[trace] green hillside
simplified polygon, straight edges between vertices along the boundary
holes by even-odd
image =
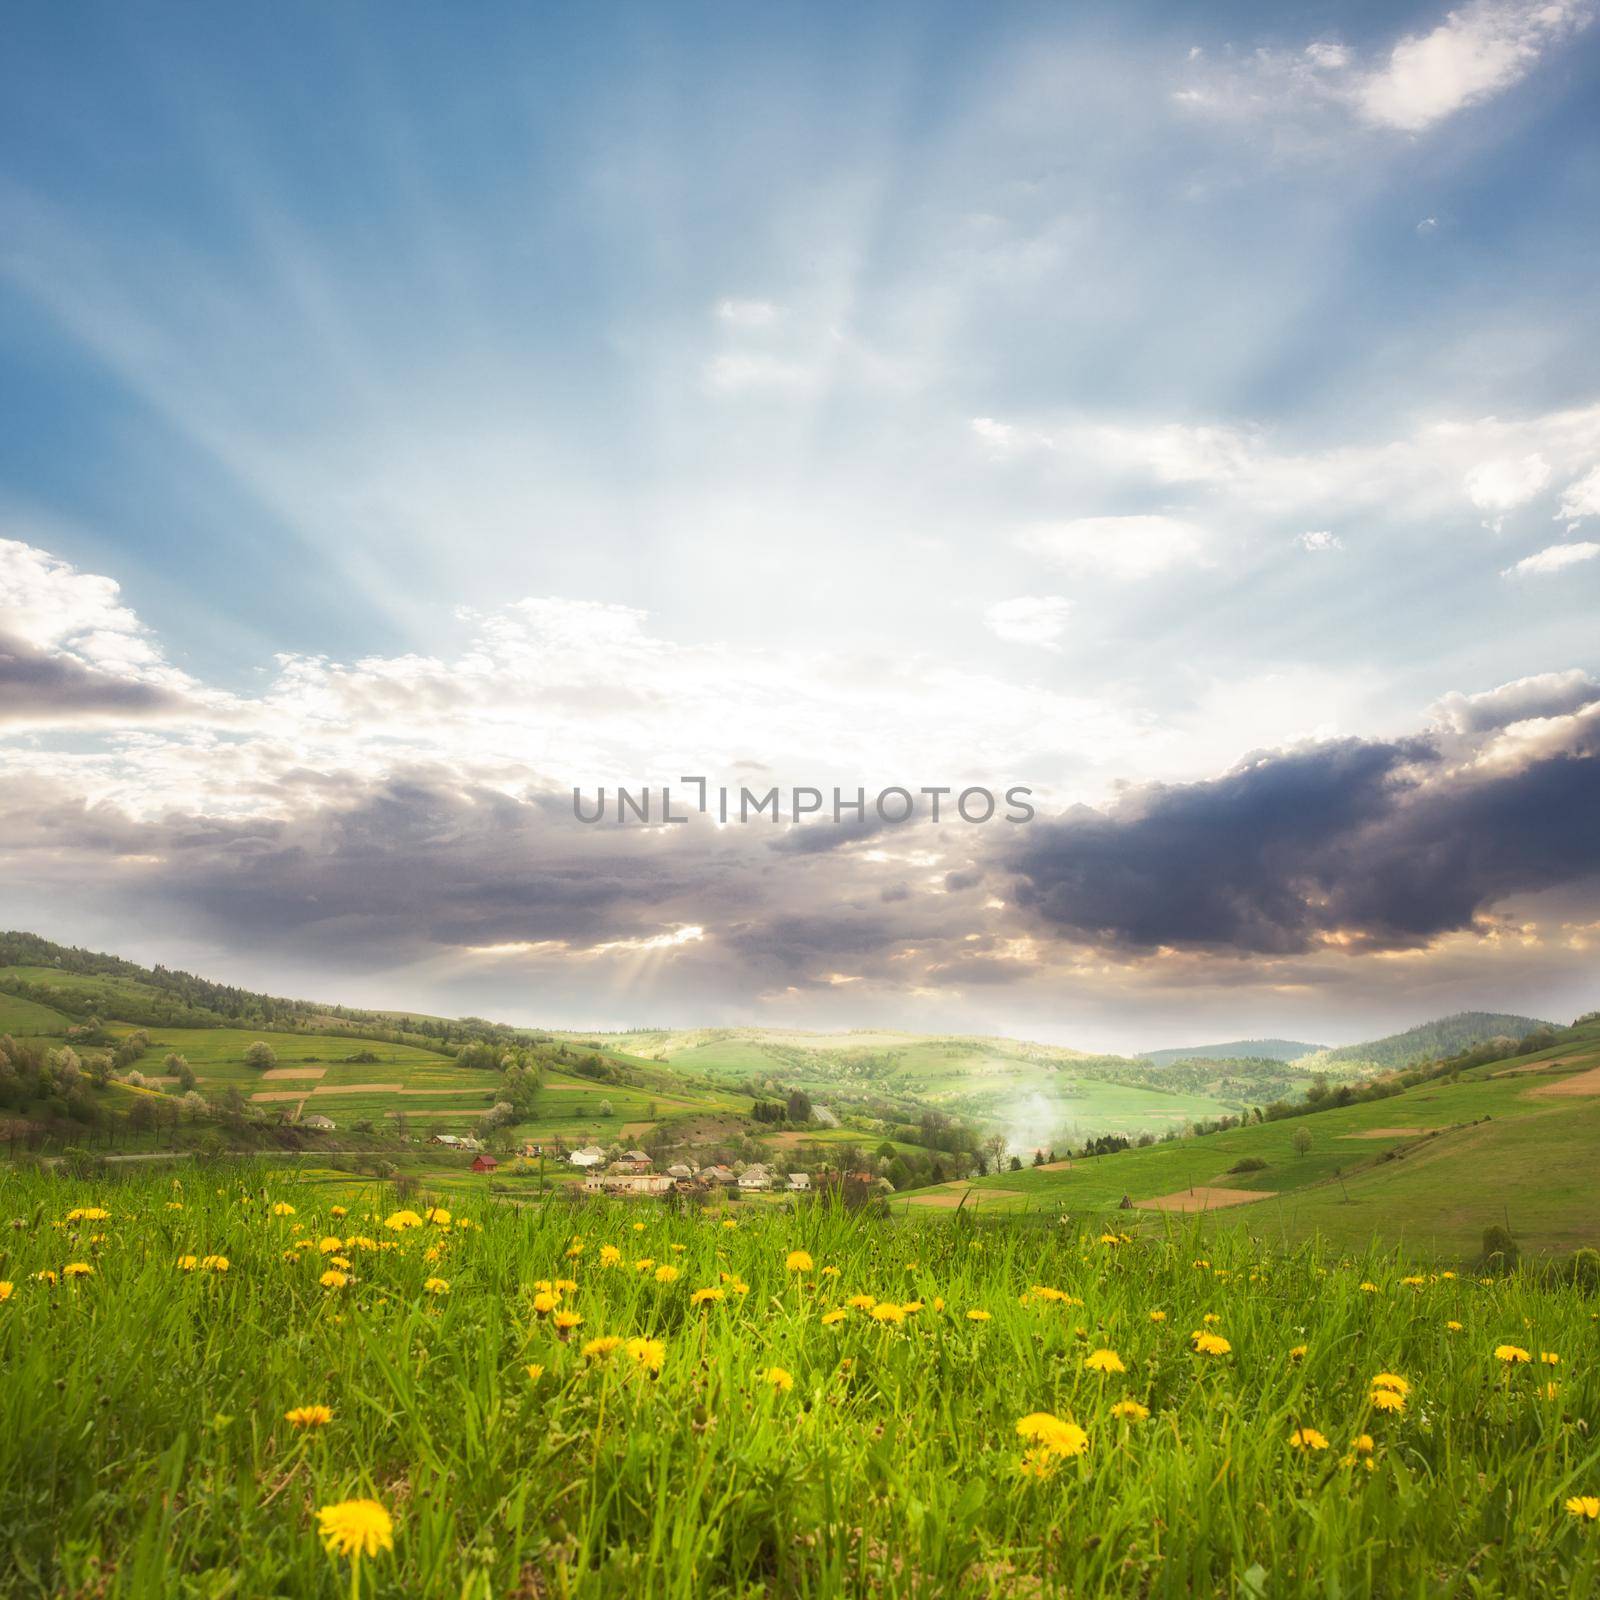
[[[915,1209],[947,1210],[965,1199],[986,1212],[1104,1213],[1119,1226],[1160,1227],[1203,1210],[1208,1227],[1238,1227],[1276,1241],[1317,1235],[1352,1250],[1377,1240],[1453,1261],[1472,1257],[1488,1225],[1507,1225],[1525,1250],[1557,1253],[1600,1244],[1600,1208],[1594,1204],[1593,1172],[1600,1141],[1600,1016],[1564,1030],[1545,1049],[1428,1078],[1396,1093],[1187,1139],[920,1191],[896,1201]]]
[[[1304,1042],[1280,1039],[1248,1039],[1208,1045],[1172,1048],[1141,1053],[1140,1059],[1159,1066],[1197,1060],[1274,1060],[1288,1062],[1323,1051],[1328,1047]]]
[[[1468,1011],[1423,1023],[1399,1033],[1351,1045],[1324,1050],[1300,1063],[1305,1066],[1336,1069],[1342,1066],[1373,1067],[1393,1069],[1448,1056],[1496,1038],[1516,1040],[1555,1026],[1548,1022],[1514,1014]]]

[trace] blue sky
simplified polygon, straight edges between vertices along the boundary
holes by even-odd
[[[1588,860],[1499,862],[1465,900],[1419,884],[1417,925],[1329,882],[1415,837],[1365,820],[1271,894],[1345,907],[1351,926],[1232,914],[1174,937],[1132,912],[1086,924],[1065,902],[1108,903],[1080,805],[1173,871],[1152,784],[1206,799],[1252,754],[1354,782],[1330,751],[1431,741],[1428,771],[1381,761],[1384,804],[1481,819],[1459,787],[1578,761],[1569,805],[1589,802],[1600,565],[1600,409],[1594,281],[1600,194],[1600,32],[1591,3],[1479,0],[1464,7],[642,7],[243,7],[93,6],[13,17],[0,87],[0,630],[16,642],[0,746],[16,808],[15,921],[256,981],[579,1024],[721,1020],[993,1027],[1117,1045],[1141,1027],[1342,1036],[1460,1002],[1574,1011],[1590,1003]],[[767,844],[721,836],[577,843],[548,809],[573,783],[660,782],[692,770],[806,783],[1029,782],[1046,801],[1030,849],[986,834],[859,840],[775,871]],[[336,911],[288,885],[303,861],[335,880],[355,838],[365,855]],[[423,904],[395,891],[415,849],[452,861]],[[513,847],[519,894],[502,905],[493,862]],[[246,940],[229,897],[273,903]]]

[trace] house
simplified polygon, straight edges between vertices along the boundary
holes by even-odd
[[[811,1188],[810,1175],[804,1172],[792,1172],[787,1175],[787,1186],[790,1191],[807,1191]]]
[[[572,1152],[568,1159],[571,1164],[580,1168],[595,1168],[604,1164],[606,1159],[605,1152],[600,1146],[590,1145]]]
[[[483,1173],[490,1172],[496,1169],[499,1163],[495,1157],[485,1152],[477,1156],[471,1164],[471,1171]]]
[[[770,1188],[772,1183],[771,1176],[764,1165],[757,1164],[749,1167],[737,1179],[738,1187],[742,1190],[765,1190]]]
[[[670,1192],[674,1186],[674,1180],[665,1175],[631,1172],[623,1165],[605,1173],[589,1172],[583,1179],[585,1191],[623,1196],[634,1195],[660,1195]]]
[[[464,1142],[460,1137],[446,1133],[434,1133],[430,1139],[430,1143],[450,1148],[460,1148]]]
[[[649,1170],[653,1163],[651,1157],[642,1150],[635,1149],[623,1153],[618,1159],[619,1164],[624,1164],[642,1172]]]
[[[331,1132],[336,1130],[336,1123],[329,1117],[319,1114],[314,1114],[302,1119],[301,1126],[307,1129],[322,1132]]]
[[[735,1174],[728,1167],[720,1165],[714,1165],[703,1170],[701,1176],[706,1182],[725,1185],[733,1185],[738,1181]]]
[[[692,1165],[677,1163],[667,1167],[667,1175],[676,1180],[688,1180],[694,1178],[696,1170]]]

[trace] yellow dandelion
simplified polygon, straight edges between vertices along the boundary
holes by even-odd
[[[1374,1294],[1379,1292],[1378,1285],[1370,1281],[1363,1281],[1359,1286],[1361,1292],[1365,1293]]]
[[[8,1280],[0,1280],[0,1303],[3,1303],[12,1298],[14,1291],[14,1284]]]
[[[877,1322],[898,1325],[904,1322],[906,1313],[900,1305],[892,1302],[877,1302],[870,1308],[869,1315]]]
[[[335,1205],[330,1208],[330,1215],[337,1218],[341,1218],[347,1215],[347,1207],[340,1205]]]
[[[1448,1331],[1455,1333],[1463,1332],[1463,1323],[1453,1319],[1447,1321],[1445,1325]]]
[[[1373,1437],[1369,1434],[1363,1433],[1356,1436],[1352,1444],[1352,1450],[1359,1455],[1371,1455],[1375,1447]]]
[[[529,1363],[524,1367],[530,1382],[537,1383],[544,1373],[545,1367],[539,1363]]]
[[[1390,1390],[1402,1396],[1410,1395],[1411,1383],[1401,1375],[1387,1372],[1380,1372],[1371,1381],[1371,1388]]]
[[[384,1221],[383,1226],[390,1231],[398,1232],[423,1227],[423,1218],[413,1210],[405,1209],[392,1212]]]
[[[552,1290],[541,1290],[534,1295],[532,1304],[536,1315],[546,1315],[556,1310],[559,1304],[560,1296]]]
[[[450,1292],[450,1283],[445,1279],[438,1277],[430,1277],[425,1280],[423,1287],[426,1293],[433,1296],[443,1295]]]
[[[853,1308],[869,1312],[877,1302],[874,1296],[863,1293],[849,1297],[847,1304]]]
[[[43,1269],[35,1274],[36,1280],[53,1286],[58,1282],[58,1275],[53,1269]]]
[[[195,1270],[198,1264],[198,1259],[194,1254],[180,1256],[177,1260],[176,1265],[179,1270],[189,1272]]]
[[[993,1319],[989,1311],[979,1308],[973,1308],[966,1312],[966,1319],[976,1322],[987,1322]]]
[[[622,1346],[624,1341],[618,1336],[599,1336],[588,1341],[583,1345],[581,1353],[586,1359],[603,1359]]]
[[[786,1271],[802,1273],[813,1271],[814,1266],[813,1257],[806,1250],[793,1250],[786,1257]]]
[[[1308,1352],[1308,1345],[1303,1343],[1292,1347],[1289,1352],[1289,1356],[1292,1361],[1302,1361]]]
[[[272,1214],[281,1217],[292,1216],[296,1214],[296,1208],[288,1202],[280,1201],[273,1204],[272,1209]]]
[[[1524,1348],[1509,1344],[1501,1344],[1495,1348],[1494,1355],[1495,1359],[1507,1365],[1528,1364],[1531,1360],[1531,1354]]]
[[[722,1301],[725,1297],[726,1291],[719,1287],[706,1287],[694,1291],[690,1297],[691,1306],[697,1307],[703,1305]]]
[[[109,1211],[103,1208],[95,1207],[80,1207],[69,1210],[66,1221],[101,1221],[108,1220],[110,1216]]]
[[[1031,1442],[1053,1456],[1063,1457],[1083,1455],[1088,1448],[1089,1437],[1086,1431],[1076,1424],[1059,1418],[1048,1412],[1035,1412],[1022,1417],[1014,1426],[1018,1437]]]
[[[294,1407],[284,1414],[285,1420],[294,1428],[306,1430],[316,1430],[328,1425],[333,1419],[333,1410],[325,1404],[311,1404]]]
[[[663,1340],[635,1336],[626,1342],[625,1354],[639,1369],[651,1375],[659,1374],[664,1364],[665,1354],[665,1345]]]
[[[1600,1520],[1600,1496],[1585,1495],[1569,1497],[1565,1502],[1565,1508],[1568,1513],[1581,1520],[1592,1521]]]
[[[1559,1365],[1561,1359],[1558,1353],[1547,1351],[1541,1351],[1539,1358],[1541,1364],[1552,1366]]]
[[[1167,1321],[1167,1312],[1163,1309],[1151,1310],[1148,1314],[1148,1318],[1150,1322],[1159,1324]]]
[[[792,1374],[785,1368],[774,1366],[758,1372],[758,1378],[772,1388],[774,1392],[787,1393],[793,1390],[795,1382]]]
[[[350,1277],[347,1272],[330,1268],[322,1273],[319,1279],[319,1284],[325,1288],[337,1290],[346,1287],[350,1281]]]
[[[1125,1399],[1113,1405],[1110,1409],[1112,1417],[1132,1422],[1147,1420],[1150,1414],[1149,1409],[1141,1403],[1130,1399]]]
[[[93,1275],[95,1270],[93,1266],[84,1262],[73,1262],[63,1266],[62,1275],[66,1278],[71,1279],[84,1277]]]
[[[432,1206],[424,1214],[425,1220],[429,1223],[442,1228],[448,1228],[452,1221],[452,1214],[448,1209],[438,1206]]]
[[[1329,1444],[1326,1437],[1315,1428],[1297,1428],[1290,1434],[1289,1443],[1293,1449],[1309,1452],[1325,1450]]]
[[[355,1499],[318,1509],[319,1532],[325,1547],[329,1552],[359,1559],[363,1555],[370,1557],[393,1548],[393,1523],[389,1514],[379,1502],[369,1499]]]
[[[599,1255],[601,1266],[617,1266],[622,1260],[622,1251],[614,1245],[607,1244],[602,1246]]]
[[[654,1274],[655,1281],[662,1284],[671,1284],[679,1279],[680,1273],[678,1268],[670,1264],[664,1264],[657,1268]]]
[[[836,1308],[823,1313],[821,1321],[824,1326],[834,1326],[846,1319],[847,1311],[841,1308]]]
[[[571,1311],[558,1311],[552,1319],[552,1323],[561,1338],[565,1339],[570,1332],[582,1324],[583,1320],[581,1314]]]
[[[1230,1353],[1232,1346],[1226,1338],[1201,1330],[1196,1330],[1190,1335],[1195,1353],[1211,1356],[1220,1356]]]
[[[1120,1356],[1113,1350],[1103,1348],[1094,1350],[1085,1360],[1084,1365],[1086,1370],[1108,1375],[1113,1374],[1124,1373],[1126,1368]]]
[[[1385,1388],[1375,1388],[1370,1393],[1369,1400],[1374,1409],[1385,1412],[1398,1413],[1403,1411],[1406,1403],[1404,1393]]]

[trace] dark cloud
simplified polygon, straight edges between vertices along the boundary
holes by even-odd
[[[947,892],[956,893],[975,887],[982,882],[985,875],[983,868],[971,867],[948,872],[945,877],[944,886]]]
[[[17,722],[58,724],[78,720],[136,717],[175,711],[187,704],[181,697],[161,687],[99,672],[69,656],[42,652],[9,635],[0,634],[0,723]]]
[[[1426,742],[1341,742],[1256,758],[1216,781],[1141,790],[1108,815],[1083,808],[1056,823],[1034,824],[1012,854],[1017,901],[1052,926],[1080,937],[1138,948],[1166,946],[1271,954],[1301,953],[1335,933],[1368,947],[1415,947],[1444,932],[1467,928],[1504,899],[1600,871],[1600,730],[1577,724],[1565,751],[1528,758],[1512,768],[1448,770]]]

